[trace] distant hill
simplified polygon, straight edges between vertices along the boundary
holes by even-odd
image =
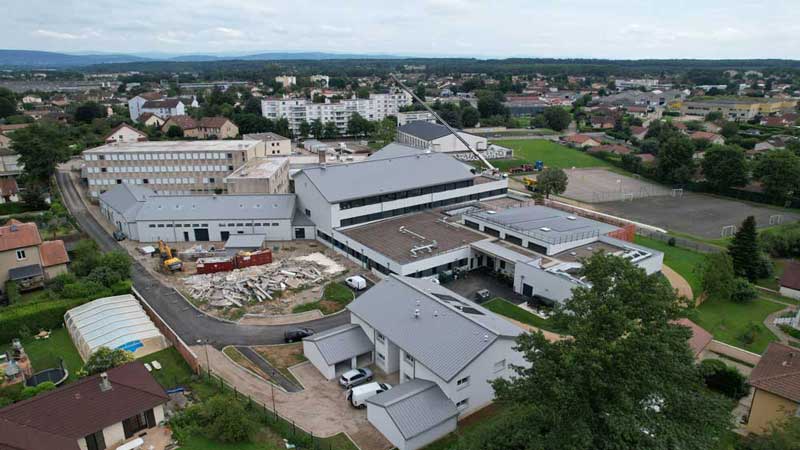
[[[46,68],[60,68],[91,65],[96,64],[139,62],[148,61],[148,59],[131,55],[119,54],[98,54],[76,55],[50,52],[27,50],[4,50],[0,49],[0,67]]]
[[[320,60],[343,59],[393,59],[399,57],[387,55],[338,54],[319,52],[268,52],[249,55],[235,56],[221,55],[191,54],[168,57],[147,57],[124,54],[107,54],[99,53],[73,54],[28,50],[0,50],[0,67],[33,68],[65,68],[104,64],[159,61],[194,62],[232,60],[261,61],[278,60]]]

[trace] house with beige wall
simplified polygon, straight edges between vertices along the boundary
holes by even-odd
[[[750,375],[748,382],[754,390],[754,393],[746,426],[746,430],[751,433],[761,434],[790,417],[800,415],[800,349],[776,342],[772,342],[769,346]]]
[[[36,223],[24,223],[13,219],[5,226],[0,227],[0,291],[4,290],[6,281],[15,281],[21,290],[33,289],[42,285],[44,281],[67,271],[67,264],[69,260],[64,243],[60,240],[42,242]]]
[[[184,137],[199,139],[231,139],[236,137],[239,133],[238,127],[225,117],[204,117],[198,120],[186,115],[180,116],[173,116],[166,120],[162,126],[162,130],[165,134],[171,127],[176,126],[180,127],[183,131]]]
[[[248,140],[257,140],[265,142],[267,155],[284,156],[289,156],[292,152],[291,140],[290,139],[272,132],[267,132],[265,133],[261,133],[247,134],[243,135],[243,139]]]

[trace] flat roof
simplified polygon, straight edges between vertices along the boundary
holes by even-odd
[[[587,258],[600,251],[604,251],[607,253],[612,254],[624,250],[624,248],[600,241],[597,241],[570,249],[554,255],[552,257],[564,262],[577,262],[582,259]]]
[[[245,150],[260,144],[261,141],[255,140],[199,140],[197,141],[154,141],[113,143],[90,149],[84,151],[83,154],[108,153],[154,152],[187,152],[210,151],[224,151]]]
[[[417,213],[401,216],[350,228],[337,230],[342,234],[400,264],[404,264],[424,259],[448,251],[467,246],[471,243],[486,239],[484,235],[451,222],[444,223],[444,216],[432,211],[424,211]],[[347,244],[358,251],[358,245]],[[421,250],[415,252],[416,256],[410,251],[416,248]],[[431,245],[430,251],[421,248]]]
[[[272,132],[266,132],[262,133],[258,133],[244,134],[242,137],[246,140],[273,141],[288,140],[290,139],[282,136]]]
[[[567,212],[543,206],[536,205],[495,211],[490,210],[465,214],[467,219],[471,218],[485,221],[491,224],[524,234],[534,239],[551,244],[562,243],[606,234],[619,228],[608,224],[574,215]]]
[[[225,180],[238,179],[260,179],[269,178],[284,166],[289,164],[289,157],[260,157],[248,161],[242,166],[229,175],[225,177]]]

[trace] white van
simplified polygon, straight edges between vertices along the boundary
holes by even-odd
[[[345,280],[346,284],[353,289],[359,291],[365,289],[367,285],[366,279],[360,276],[352,276]]]
[[[365,408],[366,406],[365,401],[371,397],[391,389],[392,386],[384,383],[373,382],[354,387],[348,390],[345,398],[350,402],[353,407],[360,408]]]

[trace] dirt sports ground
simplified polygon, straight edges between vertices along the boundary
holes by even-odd
[[[738,226],[749,215],[755,216],[758,227],[767,227],[778,222],[785,223],[800,220],[800,213],[709,195],[685,192],[673,195],[672,189],[602,169],[579,170],[567,170],[569,177],[569,188],[562,196],[591,204],[593,209],[639,222],[678,232],[685,233],[708,239],[720,238],[724,227],[732,225]]]

